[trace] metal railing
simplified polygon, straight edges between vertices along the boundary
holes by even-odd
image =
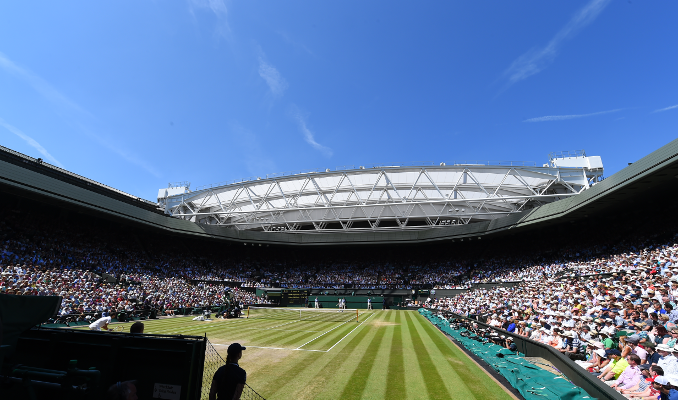
[[[570,151],[568,150],[549,153],[549,160],[560,159],[560,158],[581,157],[586,157],[586,155],[585,150],[581,149],[583,150],[574,150]]]

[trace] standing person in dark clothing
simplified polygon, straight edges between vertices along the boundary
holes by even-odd
[[[246,349],[238,343],[233,343],[228,347],[227,354],[226,364],[218,369],[214,376],[209,395],[209,400],[239,400],[246,381],[246,371],[238,365],[238,361],[242,356],[242,351]]]

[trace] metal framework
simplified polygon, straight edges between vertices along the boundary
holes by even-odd
[[[188,185],[159,190],[158,203],[169,215],[202,224],[221,225],[241,230],[286,231],[291,233],[371,231],[425,229],[494,219],[578,194],[596,182],[602,174],[602,170],[591,171],[586,168],[557,167],[547,164],[542,167],[528,166],[524,163],[462,164],[441,165],[411,166],[378,166],[367,168],[329,170],[254,179],[191,191]]]

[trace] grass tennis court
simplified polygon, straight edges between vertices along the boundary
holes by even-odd
[[[227,344],[238,342],[248,347],[239,363],[248,373],[247,383],[267,399],[512,399],[510,395],[440,332],[418,313],[413,311],[374,311],[360,314],[360,322],[352,321],[347,322],[273,319],[265,318],[228,320],[194,321],[187,317],[145,321],[145,333],[197,335],[205,335],[225,359]],[[123,331],[127,331],[130,323],[126,323]]]

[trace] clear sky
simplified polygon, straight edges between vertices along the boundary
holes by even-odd
[[[678,137],[678,1],[643,1],[313,1],[132,0],[126,1],[13,1],[0,4],[0,144],[150,200],[169,182],[188,180],[194,186],[278,172],[413,161],[516,160],[546,163],[549,151],[586,149],[587,154],[601,156],[608,176]]]

